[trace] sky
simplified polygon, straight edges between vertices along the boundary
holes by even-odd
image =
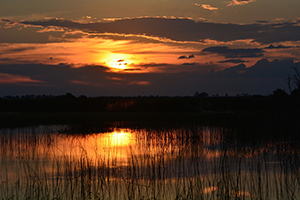
[[[294,74],[293,67],[300,67],[300,0],[294,0],[101,0],[1,0],[0,5],[0,96],[15,95],[60,95],[68,93],[90,96],[147,96],[151,95],[168,96],[191,96],[198,92],[205,92],[211,95],[220,95],[253,94],[268,95],[278,88],[288,91],[286,79]]]

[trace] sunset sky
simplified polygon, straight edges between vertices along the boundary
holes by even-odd
[[[157,0],[21,0],[0,0],[0,96],[12,95],[43,94],[61,95],[70,92],[75,95],[100,96],[127,96],[148,95],[181,96],[192,95],[196,92],[206,92],[210,95],[234,95],[243,93],[268,95],[278,88],[288,90],[285,79],[293,74],[292,67],[300,66],[300,0]]]

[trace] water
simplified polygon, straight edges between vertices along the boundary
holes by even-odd
[[[299,198],[300,173],[299,169],[300,163],[298,142],[275,137],[249,138],[236,130],[223,127],[199,126],[177,126],[165,128],[144,128],[112,127],[105,131],[82,134],[73,132],[73,127],[67,126],[43,126],[7,129],[0,129],[1,158],[0,197],[4,199],[295,199]]]

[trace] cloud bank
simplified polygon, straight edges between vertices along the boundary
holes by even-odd
[[[226,93],[231,94],[244,93],[265,94],[270,93],[276,89],[285,87],[285,78],[289,75],[293,74],[292,67],[298,64],[291,60],[275,60],[271,62],[265,59],[261,59],[253,66],[246,68],[244,64],[241,64],[221,70],[217,70],[217,66],[194,63],[189,63],[192,65],[179,65],[165,66],[162,64],[155,64],[147,67],[165,67],[172,71],[168,73],[142,73],[137,76],[133,73],[112,73],[102,66],[88,66],[77,68],[73,68],[69,65],[18,64],[10,65],[0,65],[0,77],[4,77],[6,81],[0,82],[0,95],[33,94],[52,94],[57,95],[66,93],[66,91],[78,95],[98,96],[113,95],[129,96],[136,95],[168,95],[172,96],[181,95],[192,95],[197,91],[204,91],[210,94],[218,93],[222,94]],[[202,69],[191,71],[182,69],[188,67]],[[174,72],[177,67],[178,72]],[[23,84],[25,82],[31,84]]]
[[[9,20],[2,21],[16,27],[4,29],[8,35],[10,30],[21,28],[18,37],[22,35],[23,31],[27,31],[31,38],[30,41],[37,40],[39,44],[32,44],[25,38],[26,44],[16,44],[16,42],[1,44],[0,73],[0,96],[20,94],[63,94],[70,92],[76,95],[100,96],[105,95],[192,95],[197,91],[204,91],[210,94],[221,93],[233,94],[240,93],[250,93],[267,94],[278,88],[282,88],[286,85],[285,80],[287,76],[293,74],[291,69],[299,59],[300,52],[296,45],[300,44],[300,20],[287,22],[275,23],[265,22],[250,24],[224,24],[175,18],[133,18],[93,23],[83,23],[60,19],[53,19],[37,21],[22,21],[17,25]],[[109,70],[109,61],[114,61],[115,65],[128,63],[132,68],[116,71]],[[47,43],[51,35],[54,43]],[[40,39],[34,35],[40,35]],[[43,38],[47,38],[43,44]]]
[[[300,20],[291,22],[275,23],[235,24],[210,23],[201,21],[194,21],[190,19],[186,19],[148,18],[133,18],[131,19],[125,19],[108,22],[88,23],[82,23],[66,20],[55,19],[39,21],[22,21],[21,24],[47,27],[52,26],[75,30],[79,30],[90,33],[97,34],[104,34],[107,38],[110,34],[133,35],[147,37],[156,40],[163,38],[168,39],[164,41],[196,42],[202,42],[208,39],[224,42],[240,40],[251,40],[263,44],[268,44],[289,41],[300,41]],[[249,1],[240,1],[243,2],[251,2]]]
[[[231,49],[227,47],[219,46],[215,46],[217,47],[210,47],[206,48],[201,51],[203,54],[207,54],[214,53],[219,54],[225,56],[225,58],[235,58],[258,57],[262,57],[264,52],[263,50],[258,48],[238,49]]]

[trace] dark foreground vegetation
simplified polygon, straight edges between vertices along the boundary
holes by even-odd
[[[4,175],[0,179],[0,198],[5,199],[175,199],[203,200],[210,199],[224,200],[249,199],[299,199],[300,195],[300,133],[300,99],[292,96],[270,97],[255,96],[239,97],[100,97],[96,98],[78,97],[68,94],[61,97],[17,99],[0,99],[0,163]],[[116,141],[126,141],[126,137],[103,140],[108,135],[123,135],[122,130],[131,132],[135,137],[128,144],[118,147]]]
[[[287,199],[299,199],[300,195],[300,141],[300,132],[298,120],[283,110],[273,112],[240,112],[198,113],[131,113],[127,112],[89,113],[18,113],[2,114],[16,119],[18,123],[23,122],[36,123],[40,125],[39,121],[55,123],[55,121],[71,123],[67,125],[59,126],[29,126],[0,129],[0,165],[3,173],[0,186],[0,198],[5,199],[116,199],[203,200],[274,199],[278,200]],[[121,136],[118,140],[118,135],[125,135],[130,132],[128,138]],[[202,126],[202,124],[211,124],[211,126]],[[107,140],[108,135],[111,139]]]
[[[254,96],[232,97],[200,97],[196,96],[178,97],[161,97],[157,96],[135,97],[86,97],[84,96],[76,97],[69,93],[62,96],[47,96],[39,98],[0,98],[0,112],[145,112],[149,113],[166,112],[227,112],[252,111],[262,111],[285,110],[292,110],[300,108],[300,98],[291,96]]]
[[[178,126],[191,125],[202,125],[243,128],[246,127],[249,132],[267,135],[271,135],[276,132],[281,134],[288,133],[294,137],[300,137],[300,98],[288,96],[286,97],[264,97],[260,96],[240,97],[135,97],[100,97],[96,98],[78,97],[77,98],[69,94],[64,96],[39,99],[0,99],[0,127],[15,127],[36,125],[65,124],[72,124],[70,132],[75,133],[87,133],[104,132],[110,128],[148,128],[165,128],[177,124]]]

